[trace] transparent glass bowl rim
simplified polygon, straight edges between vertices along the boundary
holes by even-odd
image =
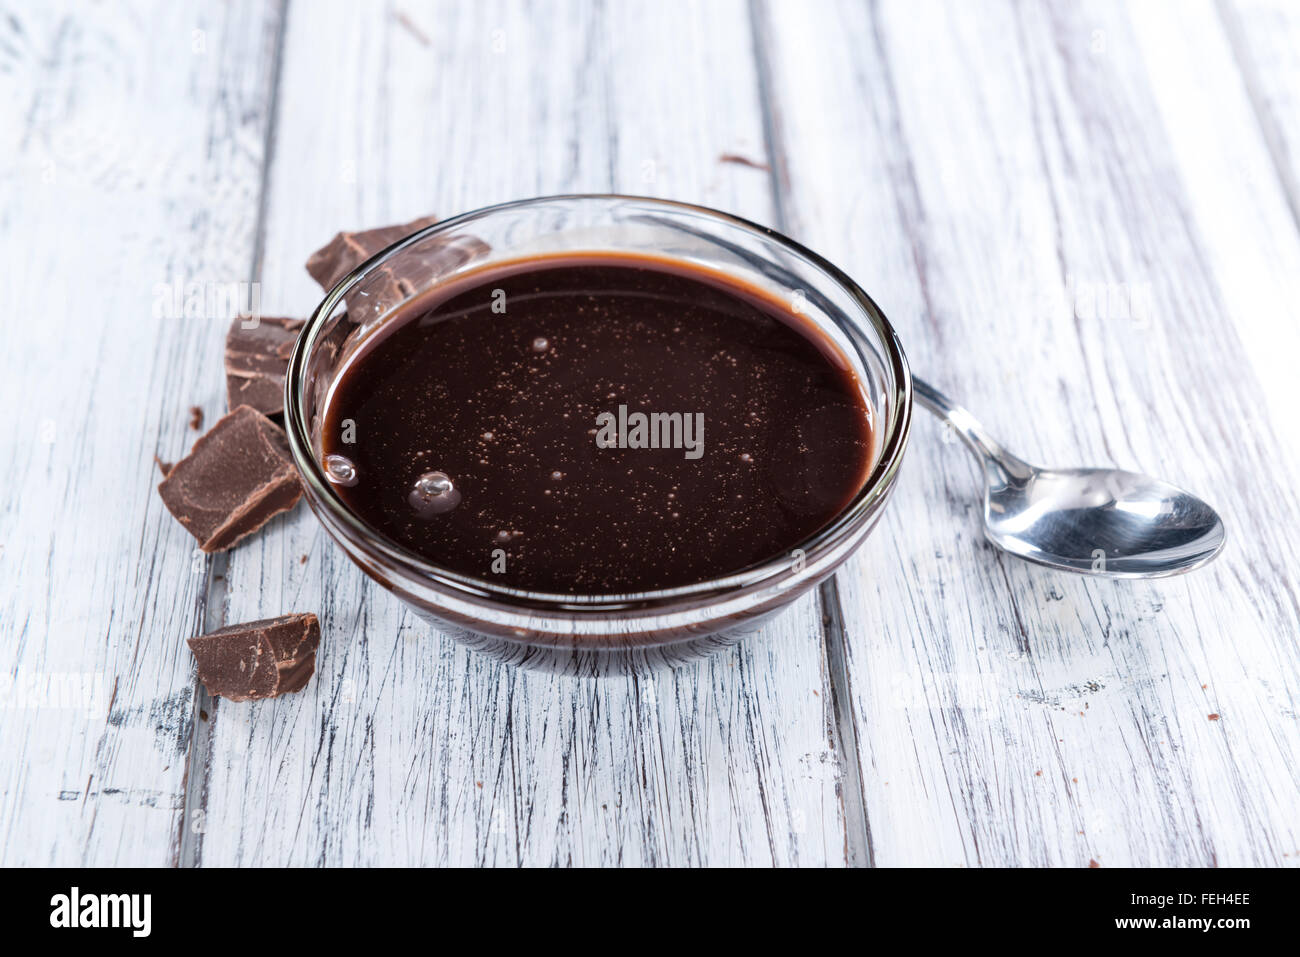
[[[387,247],[340,279],[314,310],[294,346],[286,377],[285,416],[287,433],[294,461],[316,504],[322,504],[345,530],[398,569],[464,596],[492,600],[522,609],[559,611],[568,614],[665,607],[693,599],[730,593],[797,573],[789,556],[781,555],[722,576],[682,586],[623,594],[577,595],[513,588],[443,568],[387,539],[352,512],[335,491],[315,457],[302,401],[308,363],[322,332],[345,295],[372,270],[425,239],[507,210],[567,202],[635,203],[712,218],[780,247],[815,267],[857,303],[879,339],[894,383],[878,459],[862,488],[842,511],[826,526],[793,547],[803,551],[805,566],[812,566],[819,555],[835,548],[880,501],[891,487],[906,448],[912,413],[912,382],[909,367],[897,334],[875,302],[843,271],[819,255],[773,229],[713,208],[671,200],[625,194],[592,193],[543,196],[486,206],[434,223]],[[863,335],[853,322],[830,310],[827,317],[861,349]]]

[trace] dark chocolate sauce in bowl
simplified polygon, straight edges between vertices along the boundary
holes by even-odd
[[[674,259],[596,253],[516,259],[432,289],[392,313],[343,365],[326,405],[321,441],[327,475],[345,505],[381,535],[436,566],[509,587],[561,594],[624,594],[698,583],[787,554],[834,519],[861,490],[874,463],[873,415],[861,384],[837,346],[790,305],[738,280]]]

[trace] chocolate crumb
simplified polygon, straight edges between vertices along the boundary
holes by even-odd
[[[769,165],[749,158],[739,154],[731,153],[724,153],[719,156],[719,162],[730,164],[740,165],[759,170],[766,171],[770,171]]]
[[[1090,859],[1088,866],[1091,870],[1092,869],[1100,868],[1100,864],[1094,859]]]
[[[162,461],[156,454],[153,460],[164,478],[166,478],[174,466],[174,464]]]
[[[300,564],[306,564],[308,560],[308,555],[305,554],[300,557]]]
[[[1220,721],[1220,713],[1212,713],[1208,715],[1208,720],[1213,721]]]
[[[431,41],[427,34],[418,27],[404,11],[397,11],[394,16],[397,22],[403,27],[423,46],[428,47],[431,45]]]
[[[198,406],[190,406],[190,418],[189,425],[191,429],[196,431],[201,430],[204,420],[204,413],[202,408]]]

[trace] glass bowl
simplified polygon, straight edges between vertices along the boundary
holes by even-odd
[[[421,230],[387,248],[340,280],[321,302],[300,335],[290,361],[286,385],[286,430],[309,504],[329,533],[363,571],[441,631],[476,649],[515,665],[577,675],[629,673],[687,661],[739,640],[831,574],[859,546],[874,527],[895,483],[911,426],[912,384],[903,349],[881,310],[849,277],[824,259],[774,231],[719,211],[671,201],[620,195],[568,195],[511,202],[460,215]],[[454,572],[411,552],[374,530],[347,507],[328,479],[322,461],[321,430],[330,389],[351,354],[387,321],[393,308],[433,286],[475,270],[528,256],[581,253],[650,254],[725,273],[783,299],[831,339],[850,363],[872,408],[875,439],[870,474],[860,491],[838,515],[786,555],[720,577],[684,586],[620,595],[594,595],[533,592]]]

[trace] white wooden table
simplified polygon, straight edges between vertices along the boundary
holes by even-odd
[[[1294,865],[1300,862],[1300,509],[1296,489],[1300,396],[1300,4],[1251,0],[1116,3],[956,2],[355,2],[19,3],[0,13],[0,363],[0,864],[184,864]],[[931,419],[919,419],[897,493],[880,528],[839,576],[747,645],[688,669],[641,679],[582,681],[520,672],[459,649],[361,577],[303,506],[227,555],[208,560],[159,502],[153,456],[174,461],[193,443],[189,407],[223,413],[222,345],[228,311],[173,308],[160,290],[259,281],[264,313],[305,315],[319,298],[303,260],[333,233],[543,193],[638,192],[700,202],[774,225],[838,262],[876,297],[901,333],[915,369],[962,400],[1017,452],[1042,463],[1115,465],[1156,473],[1208,497],[1228,522],[1229,548],[1212,567],[1152,584],[1080,580],[1005,558],[983,543],[972,463]],[[326,632],[315,679],[303,693],[254,705],[212,702],[197,684],[184,638],[218,625],[291,611],[318,611]]]

